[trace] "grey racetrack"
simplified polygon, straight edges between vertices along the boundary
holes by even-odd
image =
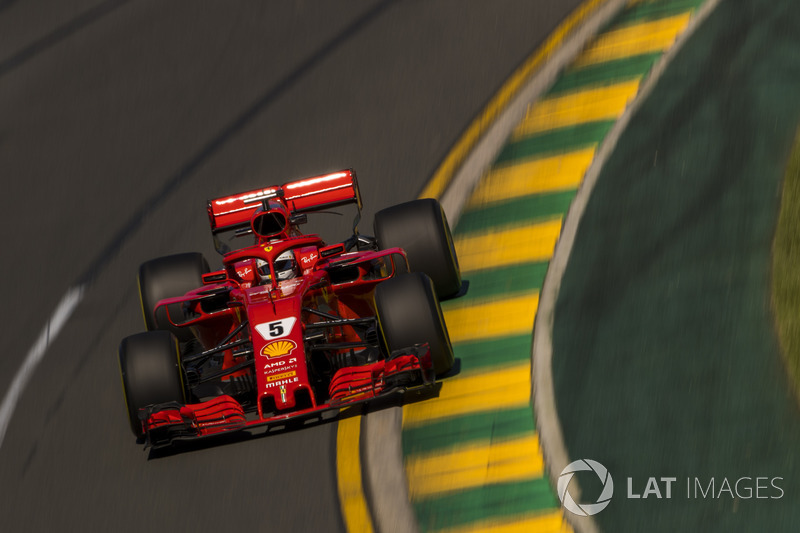
[[[207,198],[347,167],[357,169],[365,206],[363,230],[369,234],[375,210],[414,197],[470,121],[515,68],[578,3],[574,0],[289,2],[0,0],[0,175],[2,179],[2,355],[0,359],[0,391],[5,392],[59,300],[71,286],[86,284],[85,298],[50,347],[18,402],[0,450],[0,528],[4,531],[209,531],[214,530],[339,531],[343,529],[336,492],[335,422],[263,438],[238,439],[187,449],[182,454],[154,457],[137,445],[127,426],[116,359],[119,339],[142,328],[134,273],[141,261],[169,253],[198,250],[216,263],[204,207]],[[351,218],[329,215],[313,227],[336,239],[347,237]]]

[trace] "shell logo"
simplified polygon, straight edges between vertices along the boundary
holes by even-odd
[[[295,342],[291,340],[277,340],[265,345],[261,352],[262,354],[271,358],[289,355],[297,346]]]

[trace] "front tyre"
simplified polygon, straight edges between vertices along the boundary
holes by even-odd
[[[138,415],[140,409],[149,405],[171,402],[187,403],[179,355],[177,339],[169,331],[150,331],[123,338],[119,348],[119,362],[123,388],[123,392],[132,431],[137,438],[143,437],[142,423]]]
[[[390,353],[416,344],[429,343],[435,372],[438,377],[446,373],[453,367],[454,357],[448,333],[431,279],[425,273],[416,272],[399,275],[383,282],[376,287],[375,294],[376,313],[385,344]]]
[[[393,206],[379,211],[374,217],[374,233],[380,248],[400,247],[405,251],[411,272],[423,272],[429,276],[434,284],[437,296],[441,299],[450,298],[458,294],[461,289],[461,276],[455,249],[449,226],[442,208],[437,200],[428,198],[416,200]]]

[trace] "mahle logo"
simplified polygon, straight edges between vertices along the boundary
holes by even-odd
[[[610,502],[613,495],[613,481],[611,476],[603,465],[596,461],[589,459],[582,459],[572,462],[563,469],[559,477],[557,484],[557,489],[559,498],[566,509],[575,514],[581,516],[588,516],[597,514],[607,507]],[[603,486],[602,491],[595,503],[581,504],[576,503],[568,490],[571,480],[577,471],[592,471],[596,474]]]

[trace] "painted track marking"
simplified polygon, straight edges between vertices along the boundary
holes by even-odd
[[[403,427],[408,428],[427,424],[440,419],[467,414],[513,408],[526,405],[530,402],[530,361],[503,368],[457,376],[447,381],[447,387],[443,386],[436,401],[428,401],[409,404],[404,407]]]
[[[85,288],[82,284],[69,289],[62,298],[34,343],[27,353],[20,368],[15,375],[10,387],[6,393],[0,406],[0,447],[2,447],[4,437],[18,401],[38,366],[41,362],[48,348],[58,335],[77,307],[83,299]]]
[[[353,454],[353,445],[357,455],[359,451],[361,416],[352,416],[339,420],[337,431],[337,479],[339,498],[347,531],[369,533],[373,531],[372,521],[363,491],[361,462],[349,460],[349,456]]]
[[[412,497],[424,497],[429,494],[438,494],[476,487],[489,483],[500,483],[542,476],[543,464],[541,454],[520,455],[518,449],[538,450],[539,444],[537,435],[527,435],[503,441],[487,441],[435,452],[427,455],[417,455],[409,459],[406,465],[410,482],[409,492]]]
[[[485,301],[457,303],[447,306],[443,311],[452,343],[466,342],[479,339],[485,340],[494,338],[527,333],[533,321],[539,297],[538,290],[524,294],[520,294],[510,298],[496,299]]]
[[[547,259],[552,255],[561,226],[561,217],[555,219],[532,224],[522,224],[501,228],[493,228],[481,232],[462,236],[458,235],[454,238],[460,265],[464,273]]]
[[[559,95],[542,100],[533,107],[519,126],[514,131],[513,138],[517,139],[531,135],[535,133],[567,127],[591,121],[613,120],[622,114],[628,103],[638,93],[639,79],[631,80],[609,86],[593,87],[564,95]]]
[[[535,159],[516,165],[510,165],[492,169],[486,179],[480,183],[467,204],[467,209],[486,206],[524,196],[577,189],[594,156],[595,146],[586,149],[539,159]]]
[[[671,47],[677,37],[690,21],[691,13],[687,13],[660,20],[649,23],[639,24],[608,33],[581,55],[575,66],[580,67],[635,55],[639,55],[651,52],[661,52]]]

